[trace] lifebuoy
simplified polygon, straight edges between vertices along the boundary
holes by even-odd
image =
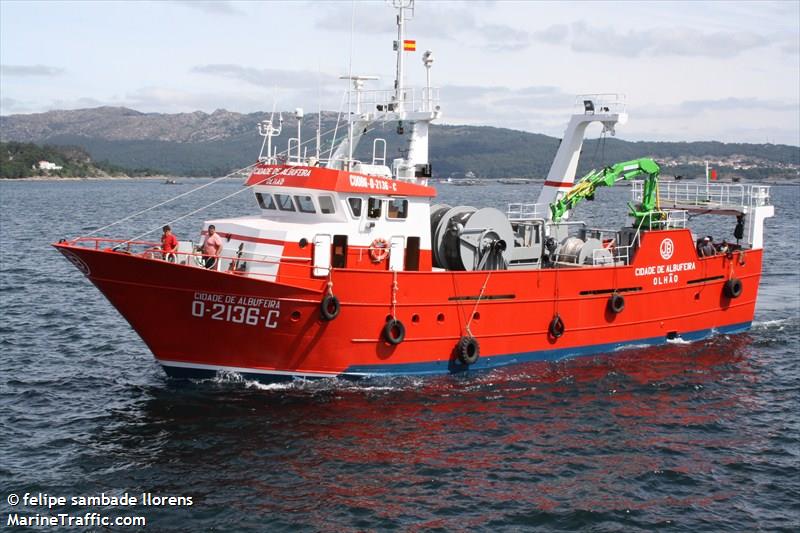
[[[724,294],[729,298],[733,299],[737,298],[741,295],[743,288],[742,282],[737,278],[731,278],[725,283],[724,288]]]
[[[613,313],[617,314],[623,311],[625,307],[625,302],[624,297],[620,294],[615,292],[611,296],[608,301],[608,307]]]
[[[474,337],[468,336],[463,336],[459,341],[456,348],[458,358],[463,363],[467,365],[472,365],[478,360],[480,353],[480,349],[478,341]]]
[[[373,240],[369,248],[369,253],[370,257],[373,262],[378,263],[384,260],[388,256],[389,250],[389,244],[387,240],[382,238],[377,238]]]
[[[335,319],[338,315],[341,307],[338,298],[331,294],[324,297],[320,305],[320,314],[322,319],[328,321]]]
[[[562,318],[557,314],[556,314],[551,321],[549,325],[549,334],[555,339],[560,338],[563,334],[565,330],[564,322]]]
[[[392,318],[387,321],[382,332],[384,339],[391,344],[396,345],[402,342],[405,336],[405,328],[401,321]]]

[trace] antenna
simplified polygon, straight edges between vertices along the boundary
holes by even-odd
[[[258,160],[270,164],[276,164],[276,160],[273,155],[272,144],[272,137],[280,136],[283,122],[282,114],[279,114],[279,123],[277,129],[273,125],[274,114],[276,107],[276,98],[274,94],[273,101],[273,106],[269,120],[265,120],[258,123],[259,134],[264,137]],[[266,147],[266,156],[263,155]]]
[[[353,131],[352,116],[351,93],[348,89],[348,151],[347,170],[349,170],[352,164],[353,152]],[[352,4],[351,23],[350,46],[350,53],[348,71],[348,77],[352,78],[353,48],[354,50],[354,34],[355,18],[356,2],[353,0]]]
[[[316,151],[315,158],[318,163],[320,159],[321,139],[321,95],[321,68],[320,63],[318,58],[318,75],[317,79],[318,91],[318,117],[316,135]]]
[[[432,50],[426,50],[421,58],[426,70],[426,93],[424,100],[424,108],[428,111],[432,111],[432,100],[431,77],[431,68],[434,61],[434,56]]]

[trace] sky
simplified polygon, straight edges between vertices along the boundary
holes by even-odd
[[[432,84],[440,88],[442,123],[506,127],[561,137],[580,93],[611,93],[624,95],[630,119],[616,130],[619,138],[630,140],[765,142],[800,145],[800,1],[580,2],[417,0],[413,18],[407,24],[407,37],[417,41],[417,51],[406,53],[407,86],[424,86],[423,51],[433,50]],[[212,112],[219,109],[246,113],[303,107],[308,112],[340,109],[345,83],[337,78],[348,73],[379,76],[370,88],[388,88],[393,84],[395,24],[391,1],[217,1],[57,2],[0,0],[0,115],[105,106],[124,106],[145,112]]]

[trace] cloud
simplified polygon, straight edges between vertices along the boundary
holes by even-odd
[[[800,108],[800,102],[796,101],[768,100],[756,98],[742,98],[730,97],[721,99],[689,100],[669,105],[649,105],[634,110],[633,114],[638,118],[648,118],[683,119],[695,117],[702,114],[724,112],[728,115],[732,112],[740,113],[747,112],[776,112],[787,115],[796,114]]]
[[[298,71],[278,69],[260,69],[231,64],[209,64],[192,67],[191,72],[241,81],[260,87],[272,87],[305,89],[314,88],[319,84],[329,84],[339,81],[336,77],[328,74],[309,71]]]
[[[32,76],[51,77],[63,74],[65,70],[61,68],[42,65],[4,65],[0,65],[0,74],[4,76],[9,76],[28,77]]]
[[[557,43],[561,43],[565,41],[569,34],[569,29],[568,25],[558,24],[547,27],[543,30],[533,32],[532,36],[535,40],[550,44]]]
[[[706,111],[728,111],[733,110],[737,111],[746,110],[785,111],[796,111],[800,106],[800,102],[789,102],[774,100],[766,100],[755,98],[737,98],[731,97],[726,99],[684,101],[678,106],[679,110],[684,111],[689,114],[694,114]]]
[[[574,96],[555,86],[531,86],[519,88],[496,86],[449,85],[441,88],[441,95],[443,99],[443,121],[452,124],[466,124],[498,126],[554,135],[561,135],[574,103]]]
[[[6,115],[16,113],[24,113],[30,109],[30,104],[13,98],[6,97],[2,97],[0,100],[0,115]]]
[[[527,31],[503,24],[486,24],[479,22],[467,8],[474,7],[475,2],[450,3],[433,3],[426,5],[425,15],[413,19],[413,34],[409,38],[443,39],[462,42],[473,48],[479,48],[493,52],[517,51],[527,48],[531,42],[531,34]],[[358,4],[355,13],[357,23],[355,27],[356,33],[369,34],[391,35],[396,28],[393,17],[388,16],[384,6],[380,5],[379,9],[360,8],[370,4]],[[348,9],[342,9],[341,5],[334,2],[322,10],[322,15],[315,23],[315,29],[330,31],[350,32],[352,11]]]
[[[530,46],[531,38],[528,32],[516,29],[506,25],[499,25],[491,24],[477,27],[477,29],[486,41],[486,47],[491,51],[497,52],[522,50]]]
[[[210,14],[215,15],[240,15],[244,13],[231,2],[226,0],[218,0],[214,1],[210,0],[171,0],[172,3],[180,5]]]
[[[770,45],[776,42],[774,38],[747,31],[715,32],[706,32],[684,27],[652,28],[645,31],[633,30],[621,31],[616,28],[591,26],[583,21],[573,23],[570,27],[562,25],[554,25],[532,34],[535,40],[548,43],[567,43],[573,51],[581,53],[591,53],[625,57],[656,56],[710,57],[717,58],[734,57],[746,51]]]
[[[781,50],[785,53],[791,55],[800,55],[800,40],[792,40],[794,41],[789,41],[785,43],[781,46]]]

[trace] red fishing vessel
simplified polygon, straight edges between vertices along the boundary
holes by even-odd
[[[764,219],[773,215],[768,187],[759,185],[659,183],[659,166],[649,158],[629,161],[592,172],[574,181],[586,126],[599,121],[608,133],[627,120],[622,98],[610,94],[579,97],[580,111],[572,115],[537,202],[512,204],[507,210],[435,204],[428,153],[428,125],[441,116],[437,89],[430,86],[431,52],[422,54],[428,82],[420,92],[404,85],[404,52],[415,49],[403,34],[410,6],[397,1],[396,80],[392,91],[370,91],[363,87],[372,77],[348,75],[351,106],[346,135],[326,157],[318,149],[310,157],[298,131],[283,154],[271,145],[283,126],[269,119],[258,126],[264,141],[258,162],[251,166],[245,185],[260,209],[259,215],[205,221],[203,235],[212,224],[223,241],[218,259],[209,262],[192,242],[180,242],[176,252],[164,253],[157,242],[80,237],[53,245],[99,289],[136,330],[170,377],[206,377],[229,371],[260,380],[330,377],[439,374],[610,352],[622,347],[661,344],[673,339],[698,340],[717,333],[737,333],[751,327],[761,274]],[[631,225],[615,229],[593,228],[570,217],[573,207],[601,187],[641,177],[632,183]],[[373,123],[397,122],[398,130],[410,129],[403,156],[387,162],[385,140],[376,138],[369,162],[354,159],[354,149]],[[690,211],[736,217],[738,242],[714,247],[685,226]]]

